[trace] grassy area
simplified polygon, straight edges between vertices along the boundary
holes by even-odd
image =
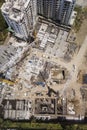
[[[74,30],[77,32],[78,32],[81,26],[83,20],[83,16],[82,9],[80,6],[76,6],[75,9],[76,13],[77,11],[77,16],[75,20],[74,26]]]
[[[25,129],[31,129],[29,130],[33,129],[38,130],[44,130],[42,129],[47,130],[87,130],[87,125],[77,124],[72,124],[74,125],[70,124],[56,123],[57,124],[51,123],[38,123],[34,121],[30,122],[25,122],[27,121],[23,122],[13,122],[9,120],[4,120],[0,118],[0,128],[18,128],[19,130],[19,128],[23,129],[27,130]]]
[[[1,9],[0,11],[0,44],[3,44],[5,39],[6,39],[7,35],[7,31],[8,33],[7,29],[7,25],[1,13]],[[3,4],[4,0],[0,0],[0,8],[2,4]]]

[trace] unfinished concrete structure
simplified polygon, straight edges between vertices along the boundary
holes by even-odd
[[[32,110],[31,101],[29,100],[24,101],[26,100],[3,100],[2,105],[4,107],[2,107],[4,110],[4,115],[1,113],[1,116],[4,116],[4,120],[5,119],[20,120],[29,120],[31,117]],[[1,108],[0,111],[2,111]]]
[[[78,100],[81,99],[81,94],[79,93],[80,96],[78,98],[76,92],[77,92],[76,88],[69,90],[74,83],[78,86],[77,82],[78,78],[78,71],[76,65],[74,65],[74,61],[72,60],[75,56],[76,52],[77,54],[78,46],[74,43],[69,43],[68,40],[69,33],[69,29],[65,28],[62,28],[54,24],[43,20],[42,22],[38,21],[35,27],[36,34],[34,41],[30,43],[24,42],[22,40],[18,40],[15,38],[11,37],[11,38],[8,43],[8,46],[4,47],[2,47],[2,53],[0,57],[1,61],[0,77],[0,86],[1,90],[0,91],[1,95],[0,100],[1,108],[2,112],[4,109],[3,118],[7,118],[15,120],[29,119],[32,115],[37,119],[47,120],[52,119],[56,119],[59,117],[64,117],[67,119],[71,119],[80,120],[84,119],[85,112],[82,107],[82,102]],[[27,110],[23,109],[21,109],[25,107],[24,99],[27,103],[29,98],[30,99],[32,108]],[[19,104],[22,108],[14,110],[11,103],[9,102],[13,101],[14,103],[14,99],[16,100],[15,104]],[[3,108],[3,101],[6,100],[5,102],[5,106],[9,106],[8,109]],[[12,47],[12,52],[7,53],[9,49],[11,50]],[[24,115],[19,114],[24,111]],[[30,113],[29,112],[31,113],[26,116],[26,113]],[[16,115],[18,116],[14,116],[14,113],[18,114]],[[78,107],[79,105],[80,109],[78,111]],[[7,61],[3,60],[7,58]],[[9,59],[9,55],[10,57],[10,62]],[[14,48],[16,48],[14,52]],[[12,54],[16,53],[16,55]],[[11,114],[13,115],[11,118]]]
[[[29,42],[25,42],[14,37],[11,37],[7,44],[7,46],[1,47],[0,62],[0,109],[2,112],[2,117],[6,119],[21,120],[29,120],[33,115],[37,119],[47,120],[54,119],[58,119],[58,117],[63,117],[63,119],[82,120],[84,119],[85,115],[87,109],[84,109],[85,104],[87,103],[86,98],[86,94],[84,94],[85,90],[79,88],[83,86],[87,86],[86,84],[82,85],[83,82],[79,82],[79,72],[84,64],[85,68],[87,68],[84,63],[84,57],[87,52],[87,40],[86,38],[80,49],[73,39],[76,37],[72,34],[70,34],[70,28],[62,26],[59,26],[51,21],[46,20],[40,17],[34,27],[33,33],[31,33],[33,40],[29,39]],[[85,73],[83,81],[86,81],[86,73]]]

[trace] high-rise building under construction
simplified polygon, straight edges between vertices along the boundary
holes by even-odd
[[[1,10],[2,14],[4,17],[10,29],[10,31],[14,32],[15,36],[16,36],[23,39],[28,39],[30,33],[36,23],[37,15],[38,15],[48,18],[46,19],[51,19],[57,22],[58,23],[66,25],[70,24],[69,23],[70,17],[73,11],[75,3],[76,0],[5,0],[5,3],[2,5]]]
[[[38,14],[43,16],[49,19],[55,20],[55,21],[60,23],[63,24],[68,25],[70,17],[74,8],[75,2],[77,0],[37,0],[37,8],[38,6],[37,10]]]
[[[36,22],[37,12],[37,5],[36,0],[5,0],[5,2],[2,6],[1,8],[2,14],[4,17],[10,29],[13,30],[14,34],[15,32],[15,36],[22,38],[26,40],[28,38],[30,31],[34,26]]]

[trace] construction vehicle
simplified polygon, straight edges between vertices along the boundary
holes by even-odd
[[[12,85],[17,84],[20,79],[16,79],[15,81],[12,81],[8,79],[2,78],[0,78],[0,82],[2,83],[6,83],[6,84],[14,86]]]
[[[0,82],[5,83],[10,85],[14,85],[15,82],[11,81],[7,79],[0,78]]]

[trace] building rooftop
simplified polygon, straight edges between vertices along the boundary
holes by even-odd
[[[16,38],[10,38],[10,42],[8,43],[9,45],[4,46],[0,46],[0,53],[1,51],[0,56],[0,72],[3,71],[7,70],[7,68],[11,67],[14,63],[15,65],[16,60],[21,59],[19,58],[23,55],[21,55],[23,52],[26,45],[26,42],[23,42],[23,44],[20,44],[21,43],[16,40],[14,39]],[[14,43],[16,44],[12,45],[14,41]],[[18,44],[19,43],[19,46]]]
[[[15,1],[7,1],[3,4],[1,8],[3,13],[5,13],[11,15],[10,17],[14,16],[13,17],[15,21],[16,19],[14,18],[18,16],[19,18],[19,14],[22,12],[23,12],[24,9],[26,9],[30,1],[31,0],[17,0]],[[21,15],[20,17],[22,17]]]
[[[13,46],[0,46],[0,68],[6,64],[7,63],[8,63],[12,56],[14,56],[16,52],[16,48]]]
[[[23,13],[19,12],[17,13],[15,13],[10,15],[10,19],[15,20],[13,21],[19,22],[23,19],[24,15]]]

